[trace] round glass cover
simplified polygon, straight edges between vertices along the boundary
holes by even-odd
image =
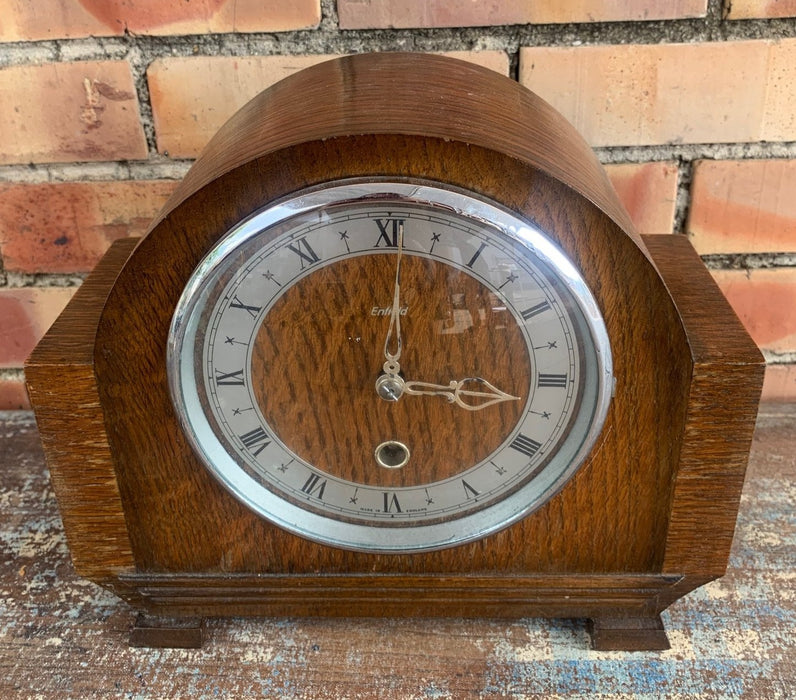
[[[187,437],[200,460],[233,495],[257,513],[289,531],[329,545],[368,551],[401,552],[437,549],[481,538],[524,517],[553,496],[582,464],[600,433],[609,405],[613,380],[609,340],[598,306],[580,274],[557,246],[533,225],[496,204],[455,189],[427,183],[370,181],[333,183],[270,205],[238,224],[218,241],[190,278],[173,317],[168,350],[168,372],[174,406]]]

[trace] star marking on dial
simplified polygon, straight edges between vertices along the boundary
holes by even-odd
[[[271,281],[278,285],[277,286],[281,287],[281,284],[275,279],[275,275],[269,270],[266,270],[266,272],[261,274],[263,277],[269,281]]]
[[[498,287],[498,290],[502,289],[507,284],[515,282],[518,278],[518,277],[519,276],[512,272],[507,277],[505,282]]]
[[[495,470],[496,474],[501,475],[501,476],[505,474],[507,470],[503,467],[499,466],[493,462],[490,463],[495,467]]]

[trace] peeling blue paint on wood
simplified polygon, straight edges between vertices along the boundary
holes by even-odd
[[[597,652],[590,649],[583,620],[359,620],[229,619],[208,621],[208,640],[202,650],[132,649],[126,643],[135,612],[111,594],[75,576],[30,414],[0,414],[0,698],[240,698],[414,698],[425,700],[449,698],[608,697],[615,698],[795,698],[796,694],[796,413],[761,420],[755,440],[728,574],[674,604],[663,616],[673,648],[651,653]]]

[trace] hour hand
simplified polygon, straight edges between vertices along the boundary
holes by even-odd
[[[457,381],[453,380],[446,385],[415,381],[403,382],[403,393],[411,395],[421,395],[442,396],[449,402],[457,405],[466,410],[476,411],[501,402],[519,400],[521,398],[509,394],[499,389],[486,380],[480,377],[470,377]],[[473,399],[474,403],[466,403],[465,398]],[[465,387],[476,385],[479,389]]]

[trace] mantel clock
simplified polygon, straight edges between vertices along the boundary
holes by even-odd
[[[196,619],[216,615],[515,616],[588,617],[595,647],[645,649],[667,646],[659,612],[680,596],[725,572],[762,379],[762,358],[683,236],[638,236],[591,150],[553,108],[505,77],[464,62],[427,54],[355,55],[319,64],[278,83],[247,104],[215,136],[141,240],[121,240],[111,248],[30,358],[25,372],[76,569],[145,612],[133,632],[133,644],[190,645],[202,639]]]

